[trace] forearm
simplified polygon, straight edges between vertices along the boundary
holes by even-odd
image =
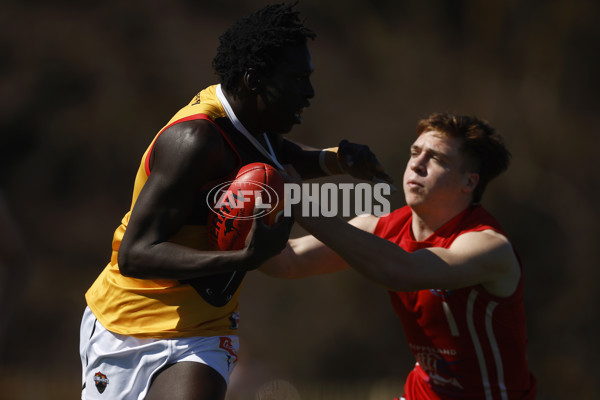
[[[303,144],[293,142],[285,138],[282,143],[282,162],[288,164],[292,164],[303,179],[313,179],[333,175],[343,174],[344,172],[340,167],[338,160],[337,147],[333,147],[325,149],[319,149],[307,146]]]
[[[295,159],[293,164],[303,179],[314,179],[327,176],[339,175],[344,173],[340,167],[337,158],[336,148],[328,148],[328,149],[308,151],[308,150],[303,151],[303,156]]]
[[[334,251],[351,267],[375,283],[392,290],[412,290],[413,284],[411,277],[413,266],[411,255],[395,244],[349,224],[339,218],[309,217],[297,217],[296,221],[305,229]]]
[[[140,279],[172,279],[177,280],[188,279],[230,272],[237,270],[248,270],[259,265],[252,265],[247,253],[247,249],[227,251],[201,251],[171,242],[162,242],[162,243],[146,246],[142,244],[137,244],[130,247],[123,247],[119,250],[118,259],[120,270],[123,275]]]
[[[337,254],[317,239],[312,236],[305,236],[297,239],[290,239],[286,248],[278,255],[268,260],[259,270],[264,273],[273,277],[288,279],[298,279],[316,275],[332,273],[348,268],[348,264]]]
[[[387,175],[375,156],[366,145],[357,144],[342,140],[337,147],[332,147],[321,150],[300,145],[284,139],[282,143],[282,161],[286,164],[292,164],[304,180],[308,179],[334,175],[346,174],[361,180],[392,183],[394,179]]]

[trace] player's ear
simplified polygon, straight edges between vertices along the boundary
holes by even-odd
[[[464,187],[465,192],[469,193],[474,191],[477,186],[479,182],[480,177],[478,173],[467,173],[466,175],[466,179]]]
[[[260,85],[260,81],[258,73],[254,68],[248,68],[244,74],[243,79],[244,84],[248,90],[252,92],[256,92],[258,89]]]

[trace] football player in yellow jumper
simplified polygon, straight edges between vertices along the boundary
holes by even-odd
[[[283,171],[285,165],[292,165],[304,179],[346,172],[357,178],[390,180],[368,147],[342,141],[338,151],[305,148],[281,136],[302,121],[302,111],[309,106],[314,93],[310,78],[313,66],[307,43],[315,34],[303,25],[293,5],[278,4],[265,7],[237,22],[222,35],[213,65],[221,83],[202,90],[161,129],[143,155],[134,185],[132,205],[114,234],[111,260],[86,293],[87,306],[82,320],[80,349],[83,371],[82,399],[186,399],[223,400],[231,372],[237,361],[238,298],[244,275],[284,249],[289,236],[290,218],[272,228],[256,222],[250,245],[240,250],[216,251],[209,249],[206,223],[209,209],[206,199],[211,188],[233,179],[240,168],[248,163],[263,162]]]

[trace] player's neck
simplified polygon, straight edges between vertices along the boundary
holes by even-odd
[[[257,125],[257,114],[256,107],[252,105],[252,101],[246,101],[242,95],[229,92],[224,88],[222,88],[222,92],[238,120],[251,135],[257,138],[263,135],[263,130]]]
[[[422,218],[418,213],[413,210],[413,216],[411,225],[411,229],[412,235],[415,240],[420,242],[425,240],[431,236],[441,225],[435,224],[430,223],[427,219]]]

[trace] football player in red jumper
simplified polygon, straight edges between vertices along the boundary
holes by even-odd
[[[384,216],[358,216],[348,223],[338,218],[307,218],[296,212],[296,219],[313,235],[291,240],[283,253],[262,267],[274,275],[301,276],[340,270],[350,266],[374,282],[388,289],[394,309],[400,319],[416,363],[406,380],[404,398],[408,400],[439,399],[483,399],[487,400],[534,399],[536,391],[536,381],[529,369],[526,354],[526,325],[523,301],[523,273],[521,263],[513,247],[497,221],[479,203],[487,184],[508,167],[510,155],[501,138],[490,125],[476,118],[437,112],[420,122],[404,174],[403,187],[407,205]]]

